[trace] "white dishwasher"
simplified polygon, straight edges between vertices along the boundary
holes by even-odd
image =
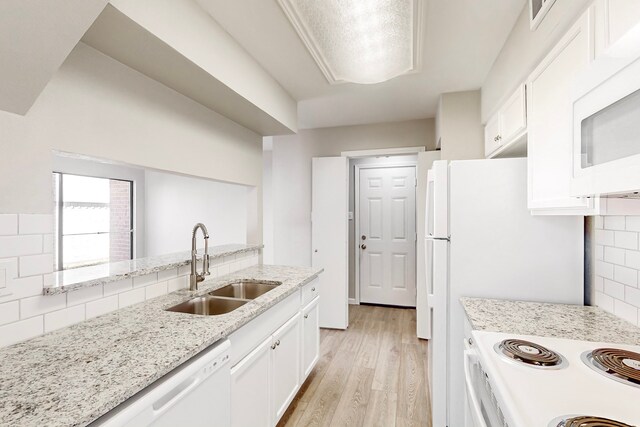
[[[230,377],[229,354],[230,344],[228,340],[224,340],[203,351],[192,359],[163,377],[147,388],[129,399],[90,425],[94,426],[117,427],[125,426],[130,427],[152,426],[157,427],[173,427],[177,426],[202,427],[208,426],[223,427],[230,427]]]

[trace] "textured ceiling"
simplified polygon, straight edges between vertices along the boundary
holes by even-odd
[[[299,128],[311,128],[406,120],[435,116],[438,98],[441,93],[476,89],[480,88],[527,0],[424,0],[421,10],[424,29],[420,41],[421,64],[418,72],[402,75],[383,83],[367,85],[350,83],[330,84],[276,0],[247,0],[232,2],[225,0],[195,0],[232,36],[298,101]]]

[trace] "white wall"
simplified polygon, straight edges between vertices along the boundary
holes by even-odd
[[[424,119],[402,122],[303,130],[295,135],[273,137],[272,177],[273,185],[274,250],[276,264],[283,264],[307,266],[311,264],[311,157],[332,156],[339,156],[342,151],[419,146],[431,149],[435,148],[434,119]]]
[[[145,228],[147,256],[153,256],[182,251],[191,250],[191,230],[196,223],[201,222],[207,227],[210,236],[209,245],[220,245],[230,243],[246,243],[247,225],[247,206],[248,188],[244,186],[218,182],[204,179],[145,170]],[[197,242],[202,247],[202,236],[198,233]]]
[[[0,213],[51,213],[51,150],[75,153],[158,169],[256,187],[249,196],[251,207],[247,215],[256,215],[249,224],[247,239],[253,243],[261,242],[262,227],[261,210],[262,150],[260,136],[81,43],[73,51],[25,117],[0,112]]]
[[[274,245],[273,190],[272,163],[273,153],[273,137],[265,137],[263,140],[263,226],[263,240],[264,248],[262,252],[263,260],[263,264],[274,264]]]
[[[482,87],[482,123],[486,123],[489,118],[515,89],[520,84],[525,81],[530,73],[569,28],[581,12],[585,10],[592,0],[576,0],[564,1],[560,0],[555,2],[536,31],[530,30],[527,6],[523,9],[506,42],[488,74]]]
[[[438,114],[439,132],[441,147],[441,159],[446,160],[456,160],[484,158],[484,133],[480,118],[480,91],[468,91],[442,94],[439,103]]]

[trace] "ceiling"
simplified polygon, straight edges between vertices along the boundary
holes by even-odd
[[[226,0],[195,0],[265,68],[298,102],[298,124],[300,128],[313,128],[417,119],[435,116],[438,98],[441,93],[479,89],[525,4],[527,0],[425,0],[422,8],[423,18],[422,63],[418,72],[398,77],[386,82],[372,85],[347,83],[330,85],[288,20],[276,0],[247,0],[230,2]]]

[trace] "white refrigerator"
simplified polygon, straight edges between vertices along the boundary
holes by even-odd
[[[527,159],[501,159],[496,160],[436,161],[429,172],[426,203],[426,282],[420,292],[426,295],[426,304],[418,304],[418,329],[421,336],[430,339],[429,356],[430,393],[432,401],[433,427],[464,427],[464,381],[463,366],[464,312],[459,301],[462,296],[579,304],[583,304],[583,253],[584,239],[583,218],[574,216],[532,216],[527,208]]]

